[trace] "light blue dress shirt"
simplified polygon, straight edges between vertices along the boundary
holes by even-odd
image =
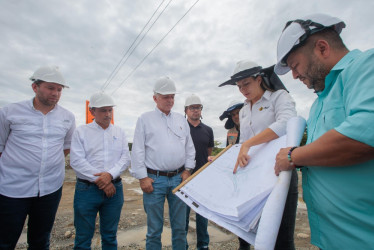
[[[341,167],[322,167],[312,166],[303,168],[303,189],[304,199],[307,205],[310,225],[312,234],[311,243],[322,249],[373,249],[374,245],[374,159],[364,163]],[[374,147],[374,50],[363,52],[355,50],[350,52],[337,63],[325,79],[325,88],[318,96],[311,109],[308,121],[308,143],[315,141],[326,132],[332,129],[348,137]]]

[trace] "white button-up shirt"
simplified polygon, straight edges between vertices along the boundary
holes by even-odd
[[[167,115],[162,112],[157,108],[153,111],[147,112],[141,115],[138,119],[136,126],[134,137],[131,157],[132,159],[130,172],[135,178],[140,179],[147,177],[146,167],[154,170],[167,171],[173,171],[184,165],[185,168],[192,169],[195,167],[195,148],[190,133],[189,125],[183,115],[177,113],[171,112]]]
[[[239,113],[240,125],[240,144],[258,134],[267,128],[269,128],[273,131],[280,137],[286,134],[287,123],[290,118],[296,116],[297,114],[294,101],[287,91],[283,90],[279,90],[274,92],[269,91],[265,91],[262,97],[252,106],[250,102],[245,101],[243,106]]]
[[[8,105],[0,110],[0,152],[2,152],[0,159],[0,194],[10,197],[19,198],[42,196],[55,192],[62,186],[65,172],[65,166],[64,149],[69,149],[73,132],[75,128],[75,118],[73,114],[67,110],[57,105],[49,112],[45,115],[38,110],[33,108],[33,99]]]
[[[107,172],[111,174],[114,179],[118,178],[123,171],[130,165],[130,158],[128,144],[124,130],[117,126],[110,124],[108,128],[104,129],[94,121],[92,123],[78,127],[74,133],[71,146],[70,157],[70,164],[76,173],[77,177],[83,179],[93,182],[99,177],[93,175],[102,172]]]

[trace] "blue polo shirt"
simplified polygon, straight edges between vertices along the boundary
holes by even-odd
[[[322,249],[374,249],[374,159],[364,163],[341,167],[332,167],[312,166],[303,168],[303,189],[304,199],[307,205],[310,225],[312,234],[311,243]],[[317,94],[318,96],[311,109],[308,121],[308,143],[315,141],[326,132],[332,129],[348,137],[374,147],[374,49],[364,52],[357,50],[351,51],[336,64],[325,79],[325,89]]]

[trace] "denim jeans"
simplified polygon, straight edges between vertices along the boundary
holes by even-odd
[[[172,233],[172,246],[173,250],[185,250],[186,246],[186,234],[185,230],[186,220],[186,204],[171,192],[171,191],[181,183],[181,173],[173,177],[159,176],[152,174],[147,175],[154,180],[153,185],[153,193],[143,193],[143,202],[145,211],[147,215],[147,226],[146,245],[146,249],[151,250],[161,250],[162,245],[161,242],[161,234],[163,230],[164,218],[164,208],[165,198],[168,200],[170,221]]]
[[[197,248],[198,250],[203,249],[208,249],[209,243],[209,235],[207,230],[208,224],[208,219],[196,213],[196,226],[197,244]],[[190,210],[191,210],[189,206],[186,206],[186,235],[188,234],[189,220]],[[188,249],[188,241],[186,244],[186,249]]]
[[[41,197],[19,198],[12,198],[0,195],[0,249],[14,249],[21,234],[27,215],[29,216],[28,222],[27,237],[28,249],[39,249],[37,250],[49,249],[51,232],[62,193],[62,186],[60,189],[50,194]]]
[[[123,191],[123,187],[121,182],[115,183],[116,192],[113,197],[109,198],[105,195],[104,191],[100,190],[95,184],[89,184],[81,182],[77,180],[74,199],[74,224],[76,231],[76,236],[74,245],[74,249],[91,249],[91,243],[95,228],[95,222],[97,214],[99,212],[100,224],[100,229],[102,249],[117,249],[117,240],[116,235],[122,207],[124,202]]]
[[[292,170],[291,177],[290,185],[283,214],[277,238],[276,244],[274,250],[295,250],[294,241],[294,233],[296,216],[298,197],[298,178],[296,170]]]

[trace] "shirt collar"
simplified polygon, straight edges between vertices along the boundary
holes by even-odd
[[[161,117],[165,116],[166,117],[171,117],[172,116],[172,112],[171,110],[167,116],[164,112],[162,112],[156,105],[155,110],[155,111],[161,115]]]
[[[264,93],[256,103],[259,103],[261,100],[266,99],[264,100],[269,100],[271,95],[272,95],[272,92],[267,90],[266,89]],[[244,103],[244,105],[248,105],[251,103],[247,100],[245,100]]]
[[[323,91],[317,92],[316,93],[317,95],[322,97],[323,96],[328,93],[330,89],[338,74],[348,66],[358,55],[358,54],[362,53],[360,50],[356,49],[354,50],[349,52],[341,59],[338,62],[331,70],[325,79],[325,87]]]
[[[35,109],[34,105],[33,107],[33,102],[35,98],[34,96],[28,103],[31,110],[33,110],[37,112],[41,112],[39,110]],[[56,103],[53,109],[48,112],[47,114],[50,113],[54,112],[53,111],[58,109],[58,104]]]
[[[92,125],[93,126],[98,129],[105,130],[109,130],[113,125],[110,123],[108,127],[105,129],[104,129],[98,124],[97,124],[95,120],[93,120]]]

